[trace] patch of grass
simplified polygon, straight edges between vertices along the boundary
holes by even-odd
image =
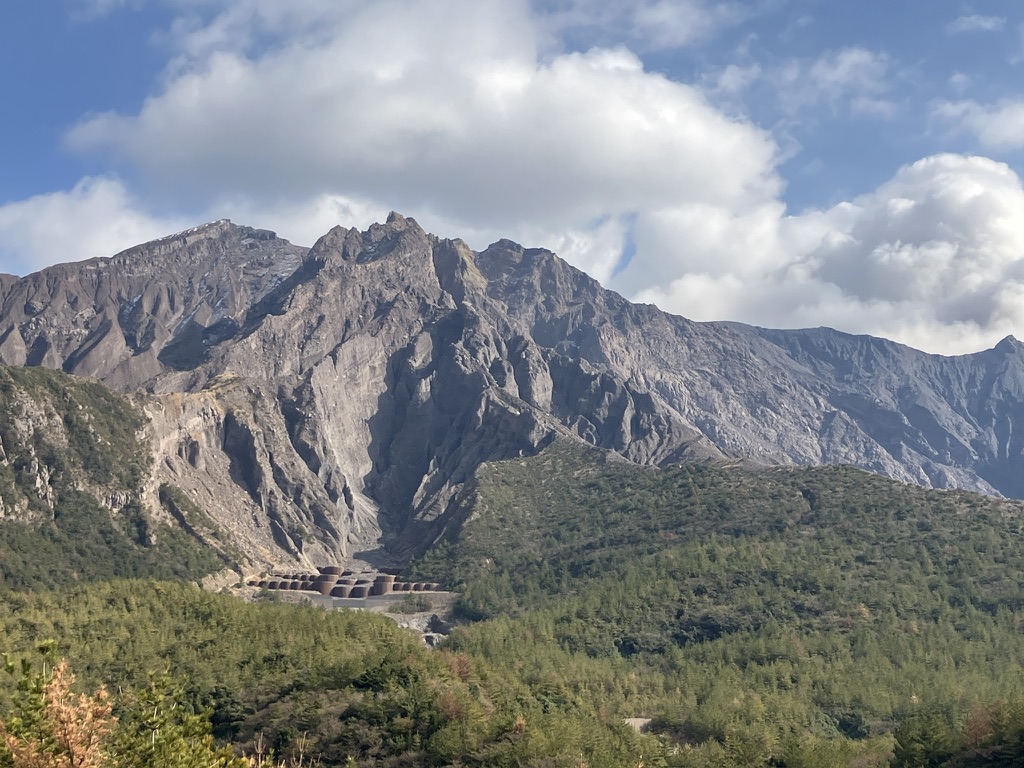
[[[409,614],[421,613],[433,610],[433,605],[427,597],[421,594],[410,594],[402,600],[393,604],[390,608],[390,613]]]

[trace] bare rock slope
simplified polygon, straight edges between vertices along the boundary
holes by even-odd
[[[956,358],[928,355],[891,342],[827,330],[772,331],[729,323],[694,323],[621,298],[547,251],[501,241],[482,252],[426,233],[413,220],[396,215],[364,232],[335,228],[306,250],[266,232],[221,221],[131,249],[112,258],[54,267],[20,280],[4,280],[0,321],[0,362],[54,367],[101,379],[119,391],[146,390],[156,464],[152,484],[172,484],[228,528],[254,562],[317,562],[355,555],[377,560],[400,559],[461,521],[467,488],[480,463],[535,452],[555,435],[573,436],[639,463],[662,464],[688,459],[739,457],[770,463],[849,463],[906,481],[1024,497],[1024,346],[1010,337],[988,351]]]

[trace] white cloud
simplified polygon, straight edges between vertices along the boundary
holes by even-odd
[[[753,85],[765,78],[766,74],[762,66],[756,63],[746,65],[730,64],[719,70],[708,73],[703,78],[705,86],[718,97],[723,98],[739,97]]]
[[[84,4],[88,10],[97,13],[106,13],[127,6],[131,0],[87,0]]]
[[[946,29],[947,33],[952,34],[975,31],[998,31],[1002,30],[1006,22],[1006,18],[995,16],[988,16],[976,14],[963,15],[946,25]]]
[[[887,55],[858,47],[840,49],[824,56],[813,63],[806,72],[809,81],[808,86],[835,109],[841,104],[848,104],[851,112],[881,116],[890,116],[896,105],[882,97],[890,88],[889,79],[891,63]]]
[[[567,33],[582,34],[596,45],[627,43],[633,48],[645,50],[675,49],[706,41],[723,29],[733,26],[761,12],[762,3],[718,2],[711,0],[557,0],[546,2],[536,0],[531,4],[538,20],[555,41],[563,39]]]
[[[358,226],[394,207],[441,235],[462,237],[478,248],[503,236],[551,248],[601,279],[610,278],[620,257],[632,212],[672,203],[707,205],[726,211],[775,199],[781,185],[775,170],[777,148],[769,134],[745,122],[728,118],[708,104],[700,90],[646,71],[637,56],[621,47],[555,54],[545,45],[552,24],[570,24],[571,18],[533,15],[524,4],[498,1],[385,0],[370,6],[313,2],[308,9],[275,0],[245,0],[231,5],[205,25],[183,20],[176,31],[181,52],[164,91],[149,99],[137,115],[106,114],[90,117],[69,133],[68,144],[82,151],[107,151],[126,159],[155,186],[207,207],[212,218],[227,217],[274,229],[293,241],[308,243],[336,222]],[[668,11],[653,2],[629,5],[630,19],[651,20]],[[287,39],[254,52],[251,42],[271,30],[288,29]],[[579,0],[611,15],[622,13],[622,5]],[[701,3],[672,6],[697,13]],[[580,8],[576,1],[561,8],[565,15]]]
[[[611,47],[627,43],[635,50],[657,50],[683,47],[709,40],[722,30],[764,12],[775,0],[738,1],[704,0],[513,0],[501,3],[531,17],[543,49],[562,52],[567,37],[572,36],[577,45]],[[181,14],[174,28],[172,37],[186,58],[201,58],[215,52],[250,52],[259,45],[272,45],[293,40],[298,36],[314,36],[321,40],[328,39],[369,4],[358,0],[257,0],[161,0],[166,4],[177,8]],[[479,5],[485,14],[497,4],[491,0],[484,0]],[[131,0],[89,0],[95,3],[120,4]],[[403,5],[384,0],[381,4],[400,11]]]
[[[952,124],[954,128],[974,135],[983,148],[996,150],[1012,150],[1024,148],[1024,101],[1014,100],[1003,100],[995,104],[983,105],[973,100],[939,101],[933,109],[933,115]]]
[[[412,2],[393,0],[371,4],[344,21],[331,39],[319,43],[305,39],[252,60],[237,53],[215,53],[175,79],[135,116],[107,114],[88,119],[69,133],[68,144],[81,151],[105,150],[120,155],[155,183],[184,195],[247,196],[259,201],[331,194],[470,226],[514,231],[527,225],[553,232],[658,204],[663,200],[704,202],[729,207],[776,195],[780,182],[774,170],[776,146],[768,133],[715,111],[697,89],[645,71],[639,59],[625,48],[601,49],[541,59],[536,28],[526,10],[513,3],[473,0]]]
[[[900,75],[894,71],[894,62],[887,54],[858,47],[850,47],[827,52],[815,59],[792,58],[772,64],[763,64],[745,57],[746,63],[732,63],[720,69],[707,72],[702,76],[702,84],[714,98],[735,113],[741,114],[752,90],[759,89],[777,102],[782,113],[792,119],[809,116],[815,120],[820,119],[823,105],[829,110],[833,117],[852,115],[891,118],[898,108],[891,96]]]
[[[825,325],[893,338],[927,350],[951,353],[975,351],[1024,326],[1024,261],[1024,189],[1019,178],[1007,165],[984,158],[940,154],[907,166],[873,192],[831,209],[772,220],[770,216],[739,222],[688,222],[708,235],[714,247],[679,238],[673,254],[669,235],[661,243],[664,282],[639,291],[639,298],[697,319],[735,319],[762,325],[789,327]],[[698,243],[697,250],[681,246],[682,242]],[[709,253],[703,261],[696,253]],[[683,232],[678,222],[672,228]]]
[[[126,8],[136,10],[142,7],[146,0],[75,0],[75,5],[72,9],[72,18],[78,21],[93,21],[119,10]]]
[[[298,245],[309,246],[335,226],[340,225],[364,230],[372,223],[385,221],[390,209],[353,197],[325,193],[309,197],[262,201],[255,201],[244,196],[219,199],[210,205],[203,219],[207,221],[228,218],[235,222],[272,230],[280,236]]]
[[[673,0],[647,0],[634,4],[632,32],[635,38],[645,41],[646,46],[653,49],[682,47],[710,34],[721,27],[734,25],[750,14],[738,4],[723,2],[714,3]]]
[[[54,263],[76,261],[99,256],[110,256],[130,246],[153,239],[184,228],[191,224],[181,219],[150,216],[139,209],[139,205],[117,179],[99,177],[82,179],[73,189],[36,196],[29,199],[0,206],[0,269],[8,273],[25,274]]]
[[[216,53],[252,53],[261,47],[265,49],[283,46],[300,39],[322,42],[330,39],[346,19],[359,13],[367,4],[356,0],[246,0],[162,0],[166,4],[176,8],[179,14],[168,35],[168,42],[175,46],[181,55],[171,68],[172,72],[205,59]]]
[[[948,84],[952,91],[958,95],[961,95],[970,88],[973,83],[973,79],[968,75],[960,71],[956,71],[948,78]]]
[[[836,216],[842,238],[823,245],[808,256],[816,275],[843,288],[844,292],[863,301],[929,301],[940,320],[986,324],[991,320],[992,307],[986,294],[1003,282],[1015,280],[1024,263],[1024,218],[1024,191],[1019,178],[1008,166],[986,159],[940,154],[907,167],[873,193],[859,199]]]

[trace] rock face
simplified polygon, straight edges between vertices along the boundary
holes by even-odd
[[[294,272],[306,250],[276,238],[274,232],[234,226],[229,221],[219,221],[122,252],[112,258],[54,266],[7,286],[0,307],[0,358],[11,365],[40,365],[103,379],[111,387],[126,391],[138,388],[168,369],[191,367],[207,346],[232,337],[252,306]]]
[[[154,577],[200,578],[247,558],[233,540],[178,491],[165,483],[155,490],[146,487],[152,476],[152,459],[148,440],[149,422],[131,397],[116,394],[98,381],[73,377],[49,369],[0,366],[0,583],[6,588],[62,587],[99,578]],[[177,498],[179,506],[163,502]]]
[[[467,485],[480,463],[535,452],[556,434],[571,435],[640,463],[663,464],[688,459],[740,457],[768,463],[848,463],[910,482],[1024,497],[1024,345],[1009,337],[992,350],[953,358],[925,354],[888,341],[827,330],[772,331],[728,323],[695,323],[622,299],[549,252],[502,240],[482,252],[427,234],[412,220],[396,215],[364,232],[335,228],[306,250],[266,232],[220,221],[103,259],[57,267],[1,284],[0,362],[54,367],[101,379],[118,391],[146,390],[156,464],[153,483],[170,482],[242,540],[262,543],[244,548],[258,560],[316,562],[358,554],[379,564],[405,556],[460,522]]]

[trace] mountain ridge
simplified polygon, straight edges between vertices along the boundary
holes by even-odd
[[[395,213],[364,231],[335,227],[307,249],[262,231],[222,220],[131,248],[108,259],[59,265],[0,286],[0,363],[45,366],[100,379],[120,392],[147,391],[156,483],[169,482],[240,536],[258,540],[256,559],[310,561],[361,555],[385,564],[403,560],[460,523],[479,464],[534,453],[556,436],[574,438],[641,464],[665,465],[690,460],[741,458],[767,464],[851,464],[907,482],[1024,498],[1024,346],[1009,336],[991,350],[954,357],[927,354],[889,341],[824,329],[778,331],[731,323],[699,323],[625,300],[550,252],[502,240],[477,253],[463,242],[429,235],[413,220]]]

